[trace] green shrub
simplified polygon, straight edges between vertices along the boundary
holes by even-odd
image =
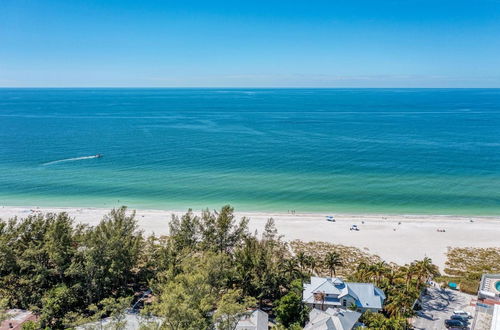
[[[470,294],[477,294],[479,287],[479,282],[475,281],[468,281],[464,280],[459,282],[459,287],[460,291]]]

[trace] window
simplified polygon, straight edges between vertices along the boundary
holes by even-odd
[[[344,298],[342,302],[342,303],[344,307],[347,306],[347,302]]]

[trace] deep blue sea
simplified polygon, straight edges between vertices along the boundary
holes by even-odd
[[[260,211],[403,213],[464,214],[500,215],[500,89],[0,89],[0,205],[109,207],[123,204],[135,208],[174,209],[218,207],[230,202],[237,210]],[[102,153],[102,158],[91,157]]]

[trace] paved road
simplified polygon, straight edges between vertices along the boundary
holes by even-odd
[[[463,310],[473,314],[474,309],[470,305],[471,299],[475,297],[461,292],[448,289],[441,290],[441,289],[430,287],[427,294],[423,298],[423,308],[415,319],[413,324],[416,329],[435,330],[446,329],[444,325],[444,321],[449,318],[454,310]]]

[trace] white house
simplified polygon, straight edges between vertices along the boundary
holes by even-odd
[[[491,325],[490,330],[500,330],[500,306],[499,304],[495,304],[493,312],[492,321]]]
[[[345,282],[338,278],[333,278],[311,277],[311,282],[304,284],[303,297],[303,302],[308,306],[315,309],[319,309],[325,311],[329,308],[341,308],[345,309],[355,305],[357,311],[364,312],[368,310],[375,312],[380,311],[383,307],[383,303],[386,297],[382,290],[370,283],[361,283]]]
[[[251,314],[244,315],[237,324],[235,330],[268,330],[269,324],[268,318],[268,314],[259,309],[255,309]]]
[[[350,330],[357,326],[361,313],[354,311],[344,309],[340,309],[328,308],[325,312],[318,309],[312,309],[309,315],[309,321],[304,328],[304,330]]]

